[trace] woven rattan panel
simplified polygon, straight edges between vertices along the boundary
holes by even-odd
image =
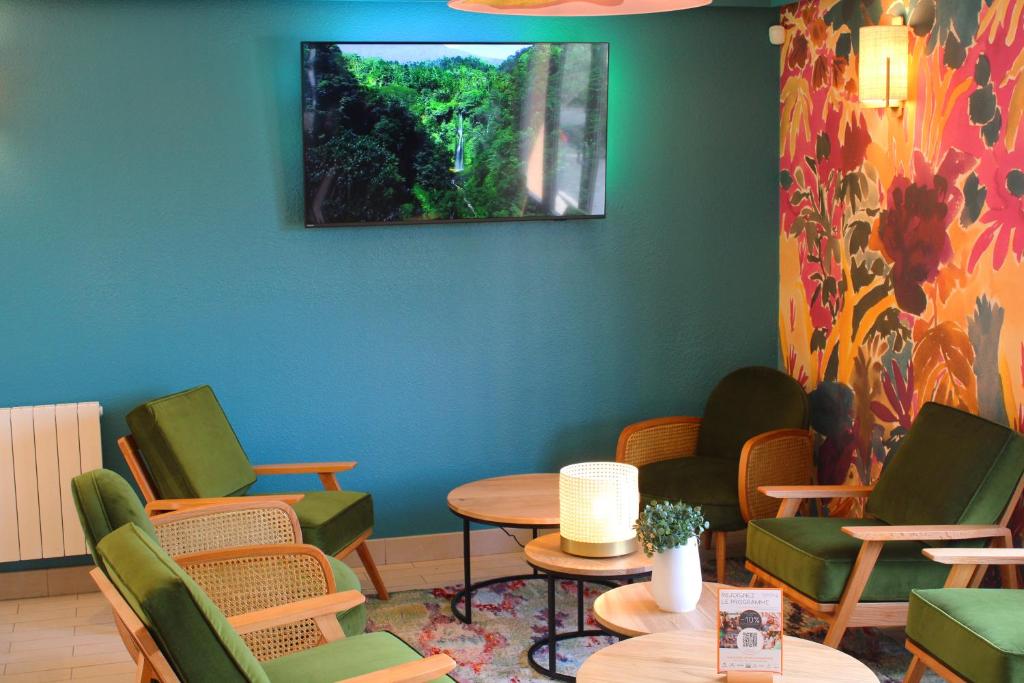
[[[760,443],[752,449],[748,456],[746,476],[746,495],[749,520],[776,517],[781,500],[766,496],[757,490],[758,486],[811,484],[813,476],[813,464],[810,457],[810,450],[807,435],[777,437]]]
[[[186,517],[181,519],[158,524],[156,528],[159,544],[172,556],[240,546],[292,543],[297,542],[291,520],[286,512],[276,507],[253,507]]]
[[[636,431],[628,437],[625,448],[623,461],[638,467],[663,460],[691,455],[695,452],[700,426],[699,422],[685,422],[653,426]]]
[[[228,617],[264,609],[326,594],[328,589],[322,565],[313,555],[294,553],[229,559],[187,565],[186,569],[190,575]],[[258,659],[262,661],[311,648],[322,642],[321,634],[312,619],[247,634],[242,637]]]

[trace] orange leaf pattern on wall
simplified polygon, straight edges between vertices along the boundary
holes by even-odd
[[[800,0],[780,13],[786,35],[780,59],[780,339],[785,368],[811,392],[812,423],[819,436],[819,472],[822,483],[872,482],[925,401],[940,401],[1018,428],[1024,427],[1024,106],[1024,0]],[[892,15],[904,17],[910,32],[910,99],[902,110],[862,108],[858,99],[859,28],[888,22]],[[849,500],[832,511],[855,511]]]
[[[916,391],[924,401],[934,401],[977,413],[978,408],[976,379],[973,367],[975,355],[967,334],[953,322],[947,321],[927,331],[923,337],[916,345],[912,360],[917,382]]]

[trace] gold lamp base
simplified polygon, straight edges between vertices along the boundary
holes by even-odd
[[[604,558],[615,557],[632,554],[637,551],[637,544],[634,538],[617,541],[600,543],[578,541],[560,536],[560,547],[563,552],[573,555],[592,558]]]

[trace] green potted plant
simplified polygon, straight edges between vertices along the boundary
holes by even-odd
[[[695,507],[682,503],[660,501],[646,505],[635,525],[638,540],[646,555],[653,558],[651,589],[652,596],[662,610],[672,612],[689,612],[696,608],[702,589],[702,581],[698,548],[698,538],[709,526],[699,506]]]

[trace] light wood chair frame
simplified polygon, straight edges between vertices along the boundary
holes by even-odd
[[[334,593],[229,618],[228,622],[240,635],[260,630],[311,619],[320,627],[323,643],[328,643],[345,637],[335,617],[335,613],[356,607],[365,601],[365,597],[357,591]],[[90,571],[90,576],[112,608],[122,636],[130,641],[129,652],[136,663],[136,683],[181,683],[179,679],[147,628],[105,575],[97,568]],[[342,683],[424,683],[449,673],[456,665],[448,655],[438,654],[415,661],[389,667],[373,672],[345,679]]]
[[[293,505],[303,498],[303,494],[282,494],[235,497],[173,499],[162,499],[158,496],[134,437],[129,434],[118,439],[117,443],[136,482],[145,498],[147,513],[153,516],[166,512],[215,504],[229,504],[243,502],[280,501]],[[281,474],[316,474],[325,491],[342,491],[336,473],[352,470],[357,464],[354,460],[333,462],[317,462],[252,465],[257,476]],[[373,531],[372,526],[334,555],[340,561],[355,550],[375,589],[380,600],[388,600],[389,593],[367,543]]]
[[[954,524],[950,525],[887,525],[842,527],[842,532],[862,542],[838,603],[821,603],[806,595],[748,560],[744,565],[753,575],[751,586],[764,585],[782,589],[786,597],[817,618],[830,625],[823,643],[837,649],[847,629],[854,627],[902,627],[906,625],[908,601],[890,602],[860,602],[863,592],[886,542],[909,541],[928,542],[988,539],[991,547],[1012,548],[1012,534],[1007,525],[1020,500],[1024,485],[1022,476],[997,524],[989,525]],[[782,500],[777,517],[794,517],[802,503],[809,499],[864,498],[870,496],[873,486],[823,485],[804,486],[767,486],[759,488],[762,494]],[[1001,567],[1003,586],[1018,588],[1018,574],[1005,565]],[[979,585],[987,566],[977,566],[972,574],[971,585]]]
[[[929,548],[922,553],[931,560],[951,566],[944,588],[967,588],[973,586],[980,570],[989,566],[998,566],[1002,569],[1007,568],[1016,575],[1016,565],[1024,565],[1024,549],[1014,548],[983,548],[979,549]],[[970,683],[909,638],[905,642],[906,648],[914,655],[904,678],[904,683],[919,683],[926,669],[930,669],[950,683]]]
[[[815,481],[815,467],[813,457],[813,433],[808,429],[779,429],[759,434],[747,440],[741,451],[737,481],[740,511],[745,524],[754,519],[774,516],[778,505],[765,505],[766,497],[759,492],[761,484],[809,484]],[[701,417],[685,416],[670,416],[646,420],[629,425],[620,434],[616,451],[616,461],[640,465],[667,460],[694,457],[702,421]],[[676,447],[650,453],[639,462],[628,456],[628,444],[636,433],[652,429],[673,430]],[[716,562],[716,579],[718,583],[726,583],[727,531],[715,531],[705,536],[705,547],[714,546]],[[773,465],[778,465],[780,457],[790,460],[788,464],[795,467],[796,473],[783,470],[785,481],[779,481],[777,476],[772,476]]]

